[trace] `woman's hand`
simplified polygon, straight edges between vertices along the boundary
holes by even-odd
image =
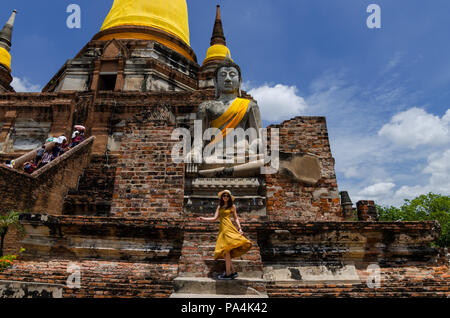
[[[239,232],[242,236],[244,232],[243,231],[241,227],[239,230]]]

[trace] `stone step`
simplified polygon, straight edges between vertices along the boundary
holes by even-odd
[[[93,156],[90,163],[78,180],[77,188],[69,190],[64,200],[63,215],[70,215],[97,216],[108,216],[110,212],[113,193],[114,189],[115,169],[115,165],[117,162],[117,158],[113,156],[106,157],[102,156]]]
[[[217,262],[223,263],[225,261],[222,259],[218,259],[217,261],[213,261],[214,249],[208,251],[203,251],[193,254],[184,253],[184,258],[190,261],[196,263],[205,263],[205,261],[207,265],[212,265],[212,263]],[[245,262],[252,263],[256,263],[261,264],[260,256],[258,251],[252,251],[244,255],[239,258],[235,258],[232,260],[233,264],[238,264],[240,263],[245,264]]]
[[[194,262],[196,261],[188,261],[184,264],[182,264],[183,272],[180,274],[183,276],[205,276],[215,278],[220,274],[224,272],[226,268],[224,260],[204,259],[205,260]],[[246,260],[234,260],[232,261],[234,269],[238,272],[240,278],[263,278],[263,267],[261,262],[257,262]]]
[[[101,216],[109,216],[111,208],[111,201],[103,200],[100,198],[83,198],[77,197],[67,196],[64,202],[62,214],[64,215]]]
[[[213,257],[216,245],[217,232],[215,231],[198,233],[186,233],[184,239],[184,243],[180,260],[179,276],[211,277],[214,278],[225,271],[225,260],[214,260]],[[252,235],[247,236],[254,244],[251,250],[247,253],[238,258],[232,260],[235,269],[241,277],[250,278],[263,278],[263,268],[259,248],[256,242],[256,238]]]
[[[255,299],[262,298],[268,298],[268,295],[236,295],[216,294],[194,294],[178,293],[174,293],[168,298],[181,298],[185,299],[186,298],[190,298],[194,299],[197,298],[202,299],[215,298],[226,299],[230,299],[237,298],[235,299],[244,298],[257,298]]]
[[[111,203],[112,199],[112,196],[108,193],[104,192],[104,193],[100,192],[100,193],[91,192],[88,194],[71,194],[69,193],[65,198],[65,202],[81,202],[79,203],[88,202],[96,202],[100,201],[107,202]]]
[[[224,297],[229,297],[230,295],[237,296],[256,296],[264,298],[268,296],[265,290],[265,282],[263,279],[251,278],[238,278],[228,281],[222,281],[217,279],[198,277],[178,277],[174,279],[174,293],[177,294],[202,295],[227,295]]]
[[[216,264],[224,264],[225,261],[223,259],[213,260],[214,248],[210,248],[208,249],[197,249],[194,251],[187,251],[185,248],[183,251],[183,259],[188,262],[194,264],[204,264],[207,266],[216,266]],[[251,249],[248,253],[243,255],[239,258],[235,258],[232,260],[233,264],[239,266],[239,264],[244,265],[253,265],[257,264],[262,265],[259,250],[255,249]]]
[[[182,251],[182,255],[180,259],[179,276],[207,277],[214,278],[225,271],[225,262],[223,259],[219,260],[214,260],[213,258],[216,245],[217,233],[218,232],[217,225],[206,224],[209,230],[202,232],[189,232],[185,233]],[[263,278],[263,267],[259,248],[257,244],[257,239],[254,234],[249,233],[247,237],[254,244],[251,250],[247,253],[238,258],[232,260],[234,268],[242,278]]]
[[[91,187],[93,188],[85,189],[80,189],[76,190],[73,189],[68,191],[67,195],[75,198],[80,197],[91,197],[95,198],[100,197],[107,197],[111,199],[112,199],[112,194],[113,194],[110,190],[106,189],[101,189]]]
[[[261,262],[257,262],[245,260],[233,260],[232,263],[235,270],[239,273],[240,277],[251,278],[263,278],[263,267]],[[214,274],[219,274],[224,272],[226,267],[225,265],[225,261],[223,260],[206,259],[204,261],[205,265],[209,268],[211,274],[216,275]]]

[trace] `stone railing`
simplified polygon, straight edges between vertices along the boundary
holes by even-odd
[[[63,199],[69,189],[76,187],[78,180],[84,169],[89,164],[91,150],[95,137],[91,137],[86,140],[30,175],[21,171],[3,166],[0,167],[0,196],[2,199],[0,202],[0,213],[4,213],[13,210],[21,212],[22,211],[36,212],[45,211],[50,214],[57,215],[61,214],[63,203]],[[28,158],[31,159],[35,150],[19,158],[21,161]]]

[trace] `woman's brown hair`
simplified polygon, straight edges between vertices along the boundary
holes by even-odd
[[[232,199],[230,195],[228,193],[224,193],[220,198],[220,208],[224,207],[225,203],[225,202],[222,197],[226,194],[229,198],[226,208],[231,208],[233,205]]]

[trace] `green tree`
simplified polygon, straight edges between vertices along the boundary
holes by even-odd
[[[450,246],[450,197],[432,193],[428,194],[421,195],[411,200],[405,200],[405,203],[399,208],[391,206],[389,207],[385,207],[377,206],[380,221],[427,221],[436,220],[440,223],[441,229],[441,236],[437,239],[436,244],[441,247],[446,247]]]
[[[15,227],[21,231],[23,231],[23,228],[19,220],[20,213],[14,212],[10,212],[9,214],[3,215],[0,216],[0,257],[4,256],[3,255],[4,243],[5,237],[8,231],[11,227]]]

